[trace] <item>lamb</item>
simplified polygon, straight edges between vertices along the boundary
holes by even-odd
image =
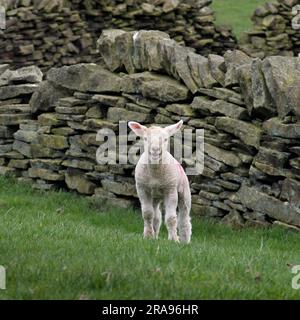
[[[191,194],[188,179],[181,165],[168,151],[169,138],[174,134],[181,129],[183,122],[181,119],[178,123],[165,127],[152,126],[148,128],[136,122],[131,121],[127,124],[135,134],[143,139],[144,147],[144,152],[141,156],[136,166],[135,175],[137,193],[141,204],[142,213],[144,221],[144,238],[158,238],[161,224],[162,216],[160,208],[162,201],[165,208],[165,222],[168,232],[168,239],[178,242],[189,243],[191,238],[192,228],[190,219],[191,199]],[[177,226],[179,231],[179,238],[177,234]],[[178,222],[177,219],[177,206],[178,208]]]

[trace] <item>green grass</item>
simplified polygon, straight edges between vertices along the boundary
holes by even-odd
[[[65,192],[49,192],[45,193],[32,190],[29,186],[16,184],[9,180],[0,177],[0,219],[1,223],[0,262],[7,270],[7,290],[0,290],[0,299],[78,299],[82,298],[95,299],[211,299],[231,299],[300,298],[300,292],[291,288],[292,273],[288,265],[300,264],[299,233],[284,230],[279,228],[234,230],[227,226],[193,219],[193,234],[192,243],[187,246],[169,242],[164,229],[158,241],[144,240],[141,235],[142,221],[140,213],[115,209],[101,210],[85,197]]]
[[[232,26],[234,33],[239,37],[243,31],[252,30],[252,24],[251,17],[255,9],[259,6],[265,4],[268,0],[213,0],[212,8],[215,10],[216,18],[216,23],[220,25],[224,24]],[[271,0],[268,2],[272,2]]]

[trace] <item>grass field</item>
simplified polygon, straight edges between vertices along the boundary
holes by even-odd
[[[239,37],[243,31],[252,30],[252,24],[251,17],[255,9],[259,6],[269,1],[267,0],[213,0],[212,8],[215,10],[216,18],[216,24],[223,24],[232,26],[234,33]],[[271,0],[268,2],[272,2]]]
[[[60,192],[40,192],[32,190],[30,186],[17,184],[6,178],[0,177],[0,264],[6,268],[7,277],[6,290],[0,290],[0,299],[248,299],[300,299],[300,290],[291,289],[292,276],[291,266],[300,264],[300,253],[299,248],[300,234],[277,227],[270,229],[252,229],[234,230],[227,226],[193,218],[193,232],[192,243],[187,246],[168,242],[165,227],[158,241],[143,240],[141,234],[143,225],[140,213],[129,210],[104,208],[88,199],[72,193]],[[214,0],[213,6],[216,11],[217,23],[232,25],[237,35],[251,27],[250,17],[256,7],[266,0]]]
[[[7,270],[7,290],[0,290],[1,299],[133,299],[153,298],[176,299],[236,299],[255,298],[259,299],[300,298],[300,292],[291,288],[292,275],[289,265],[300,264],[299,233],[292,232],[277,228],[260,230],[256,229],[234,230],[226,226],[193,219],[193,235],[192,244],[185,246],[167,241],[165,229],[158,241],[144,240],[141,235],[142,221],[140,214],[136,212],[113,209],[101,210],[85,197],[65,192],[49,192],[45,193],[31,190],[30,186],[18,184],[0,177],[0,219],[1,223],[0,262]]]

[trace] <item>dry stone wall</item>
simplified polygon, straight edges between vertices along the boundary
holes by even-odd
[[[111,28],[122,29],[126,31],[143,30],[159,30],[167,33],[174,39],[181,44],[195,48],[197,52],[206,55],[210,53],[223,53],[228,49],[235,47],[236,40],[233,35],[230,28],[225,26],[219,27],[214,25],[214,13],[210,6],[213,0],[129,0],[115,0],[111,1],[101,0],[90,0],[86,1],[72,0],[71,3],[72,8],[78,10],[82,15],[89,25],[92,34],[96,40],[102,30]]]
[[[97,131],[102,128],[110,128],[118,134],[119,121],[135,120],[147,125],[172,123],[183,118],[185,128],[205,129],[205,144],[204,173],[190,177],[194,215],[211,217],[240,227],[246,225],[267,226],[273,223],[282,223],[300,227],[300,98],[299,94],[300,74],[300,59],[292,57],[269,57],[263,60],[251,58],[240,51],[231,51],[222,56],[212,54],[206,57],[193,53],[189,48],[180,46],[166,34],[158,31],[142,31],[135,33],[118,30],[104,31],[97,44],[105,64],[80,64],[51,69],[41,83],[38,68],[8,71],[6,66],[0,66],[1,173],[16,176],[38,188],[46,190],[57,187],[65,187],[93,197],[102,205],[107,204],[125,207],[138,204],[134,182],[134,165],[103,165],[96,162],[96,151],[100,144],[96,139]],[[183,163],[188,166],[190,159],[183,159]],[[30,113],[27,104],[30,97]]]
[[[252,20],[254,24],[253,30],[244,34],[241,43],[240,48],[250,55],[261,58],[272,55],[293,56],[297,56],[300,52],[300,30],[293,28],[292,23],[293,19],[298,19],[295,14],[299,14],[300,10],[293,12],[293,7],[300,4],[300,0],[279,0],[268,2],[264,5],[257,8],[252,16]]]
[[[18,67],[33,65],[39,66],[42,70],[46,70],[50,67],[56,65],[67,65],[82,62],[91,62],[96,51],[93,47],[93,40],[86,22],[84,22],[78,12],[67,7],[61,6],[61,1],[56,0],[52,1],[13,1],[7,4],[6,17],[6,28],[0,31],[0,63]]]
[[[37,90],[42,79],[43,75],[39,68],[33,66],[24,68],[14,71],[9,70],[9,65],[0,65],[0,161],[1,165],[0,169],[0,173],[5,175],[11,172],[14,173],[15,169],[7,165],[8,161],[10,161],[12,166],[15,160],[21,165],[23,161],[24,155],[20,154],[18,151],[22,144],[14,139],[14,134],[19,128],[23,126],[21,123],[25,121],[29,123],[33,117],[29,103],[33,93]],[[29,158],[31,157],[31,153],[30,148],[25,145],[23,153]],[[34,137],[30,136],[26,138],[30,140]]]
[[[216,53],[223,53],[237,44],[229,28],[215,26],[213,12],[210,6],[212,0],[191,0],[187,1],[171,0],[156,1],[152,0],[146,1],[137,0],[115,1],[100,0],[96,1],[28,0],[0,0],[0,4],[6,4],[6,29],[0,31],[0,63],[20,67],[34,64],[43,70],[47,70],[53,66],[69,65],[81,62],[98,62],[99,56],[96,52],[95,43],[102,30],[110,28],[121,28],[126,30],[151,29],[166,31],[178,42],[192,47],[201,54]]]

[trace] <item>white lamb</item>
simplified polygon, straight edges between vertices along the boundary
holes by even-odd
[[[144,152],[137,163],[135,173],[136,187],[141,206],[144,222],[144,238],[158,238],[162,217],[160,206],[162,201],[165,208],[165,221],[168,231],[168,239],[178,242],[179,240],[185,243],[189,243],[191,236],[191,224],[190,220],[191,198],[191,194],[188,179],[182,167],[179,163],[168,151],[169,138],[174,134],[181,129],[183,123],[181,119],[179,122],[173,125],[163,128],[156,126],[148,128],[136,122],[129,122],[128,124],[135,134],[143,139],[144,145]],[[177,206],[179,210],[177,223]],[[179,239],[177,233],[177,225],[179,230]]]

